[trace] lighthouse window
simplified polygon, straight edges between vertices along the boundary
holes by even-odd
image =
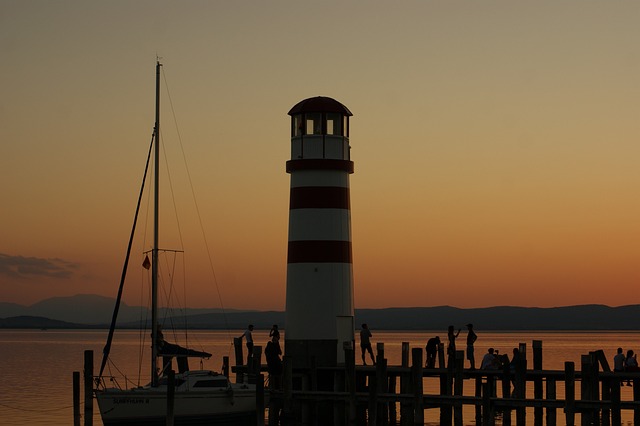
[[[321,114],[317,113],[309,113],[305,115],[306,121],[306,134],[314,134],[318,135],[322,134],[322,125]]]
[[[303,119],[302,115],[295,115],[294,117],[293,115],[292,126],[292,136],[299,136],[303,134],[304,127],[303,124]]]
[[[327,113],[327,128],[326,135],[342,135],[342,115],[335,113]]]

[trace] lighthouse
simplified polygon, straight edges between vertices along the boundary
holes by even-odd
[[[351,345],[354,340],[354,325],[353,278],[349,176],[355,171],[350,156],[349,133],[349,118],[352,114],[347,107],[332,98],[319,96],[299,101],[288,113],[291,117],[291,159],[286,162],[286,170],[290,177],[290,191],[286,299],[286,324],[285,355],[292,357],[294,366],[307,366],[313,356],[317,366],[334,366],[344,361],[344,345]]]

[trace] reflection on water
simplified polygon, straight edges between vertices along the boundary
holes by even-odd
[[[72,371],[83,371],[84,350],[94,350],[94,365],[98,368],[107,330],[42,331],[38,330],[0,330],[0,423],[22,425],[72,425]],[[617,348],[640,350],[640,332],[483,332],[480,328],[475,348],[477,362],[490,346],[496,348],[502,353],[511,353],[512,348],[526,342],[530,359],[532,340],[543,341],[543,369],[563,370],[565,361],[573,361],[579,370],[581,355],[603,348],[611,366]],[[120,370],[135,384],[148,382],[148,337],[137,331],[122,331],[117,333],[112,350],[110,372],[116,376]],[[203,368],[221,371],[222,356],[229,356],[233,363],[232,339],[243,331],[190,331],[188,345],[197,349],[201,348],[213,354],[212,359],[203,361]],[[438,335],[446,342],[446,331],[404,332],[378,332],[372,323],[373,343],[384,342],[385,355],[390,365],[400,365],[402,342],[409,342],[412,347],[424,347],[428,338]],[[426,410],[425,419],[427,425],[438,425],[438,410]],[[473,406],[464,410],[465,425],[475,424],[475,412]],[[268,339],[268,330],[254,332],[255,343],[264,345]],[[438,393],[439,385],[435,380],[426,380],[425,393]],[[623,400],[632,400],[632,388],[624,386],[621,391]],[[623,411],[623,425],[633,425],[631,412]],[[167,336],[167,340],[185,344],[183,335]],[[563,383],[558,383],[557,395],[561,398],[564,394]],[[473,394],[473,385],[465,385],[465,394]],[[558,410],[558,420],[561,425],[564,419],[562,410]],[[101,425],[100,416],[96,413],[93,424]],[[532,409],[527,413],[533,425]],[[465,330],[458,337],[464,342]],[[142,340],[145,351],[139,349]],[[144,377],[136,378],[141,371]]]

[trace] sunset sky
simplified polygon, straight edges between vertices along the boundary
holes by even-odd
[[[171,168],[184,168],[179,154],[184,150],[217,280],[213,285],[197,214],[187,211],[180,221],[190,286],[186,303],[193,307],[219,307],[282,310],[285,304],[289,179],[284,166],[290,155],[290,107],[311,96],[330,96],[352,110],[350,142],[356,172],[350,178],[356,308],[453,305],[461,308],[506,305],[547,307],[594,303],[615,306],[640,303],[640,97],[640,2],[634,1],[323,1],[0,1],[0,301],[29,305],[49,297],[91,293],[115,297],[153,125],[156,54],[164,65],[162,130]],[[150,233],[134,249],[126,302],[139,305],[142,254],[151,244]],[[191,189],[185,177],[171,173],[177,208],[192,201]],[[180,248],[170,235],[160,245],[166,248]],[[149,214],[145,197],[140,221],[145,225]],[[173,204],[166,204],[165,224],[171,223]]]

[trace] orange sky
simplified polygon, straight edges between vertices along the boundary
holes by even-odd
[[[0,141],[0,301],[30,304],[48,297],[88,293],[115,296],[153,121],[154,67],[156,54],[162,57],[172,102],[164,94],[163,139],[175,167],[180,167],[177,131],[182,141],[219,286],[205,280],[209,267],[204,246],[189,234],[199,236],[197,215],[189,211],[181,219],[190,289],[187,304],[196,307],[218,307],[221,299],[226,308],[284,309],[289,181],[284,165],[289,156],[289,109],[300,100],[318,95],[334,97],[352,110],[351,143],[355,172],[351,177],[355,307],[435,306],[481,307],[497,305],[548,306],[600,303],[614,306],[639,303],[634,296],[639,284],[640,214],[640,143],[640,2],[535,1],[293,2],[40,1],[0,0]],[[171,174],[179,206],[192,198],[184,178]],[[134,284],[141,278],[142,241],[138,242],[130,275]],[[140,304],[140,290],[127,289],[127,303]],[[171,236],[164,247],[179,248]]]

